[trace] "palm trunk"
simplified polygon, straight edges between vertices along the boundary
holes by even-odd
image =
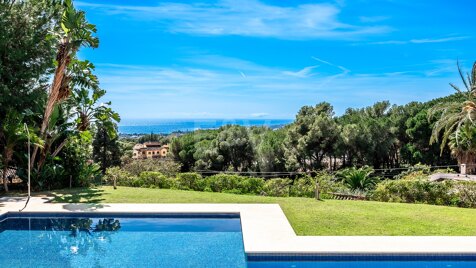
[[[59,45],[57,56],[58,65],[55,71],[54,78],[45,109],[42,124],[40,130],[40,137],[44,139],[46,130],[49,124],[51,115],[57,102],[58,102],[58,98],[64,77],[67,66],[69,63],[69,54],[70,50],[69,39],[66,39],[63,43]],[[38,145],[35,145],[33,151],[30,164],[33,166],[35,162],[35,159],[39,149]]]

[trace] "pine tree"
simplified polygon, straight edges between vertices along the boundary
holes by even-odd
[[[97,125],[97,131],[93,143],[93,157],[94,161],[100,164],[102,173],[105,174],[107,168],[113,166],[119,166],[121,163],[121,152],[120,147],[118,142],[118,138],[117,134],[113,133],[102,123],[98,122]]]

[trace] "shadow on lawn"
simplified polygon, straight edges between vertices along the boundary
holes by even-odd
[[[99,203],[105,200],[103,197],[105,195],[104,190],[97,189],[91,188],[81,188],[75,189],[69,191],[67,190],[63,191],[51,192],[48,194],[54,198],[49,202],[62,203]]]

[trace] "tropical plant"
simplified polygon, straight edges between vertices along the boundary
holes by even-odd
[[[455,157],[460,164],[470,164],[467,168],[467,172],[472,173],[476,167],[473,165],[476,161],[476,127],[471,124],[467,123],[462,125],[459,130],[455,132],[450,135],[448,143],[452,156]]]
[[[430,141],[430,144],[437,142],[440,142],[440,148],[442,152],[451,136],[454,135],[453,139],[459,140],[460,136],[460,130],[467,125],[473,127],[475,126],[476,112],[476,61],[473,65],[471,74],[464,75],[458,61],[457,65],[458,71],[465,88],[463,90],[454,84],[450,83],[451,87],[459,94],[464,96],[464,100],[461,102],[459,101],[443,102],[437,104],[430,109],[428,113],[428,119],[430,120],[434,117],[439,117],[438,121],[434,125]]]
[[[375,171],[369,167],[363,167],[358,169],[354,167],[346,169],[340,171],[337,175],[348,188],[352,190],[359,190],[363,191],[371,189],[375,186],[379,179],[376,177],[372,177],[371,174]]]
[[[50,118],[57,105],[62,101],[67,99],[71,93],[71,82],[77,82],[82,85],[85,81],[84,79],[78,79],[70,74],[76,69],[74,63],[77,63],[75,56],[76,52],[82,47],[89,47],[96,48],[99,43],[98,37],[93,36],[97,29],[94,25],[87,22],[84,12],[76,10],[73,5],[72,0],[65,0],[63,3],[63,13],[60,22],[60,30],[56,31],[58,43],[56,57],[56,66],[51,86],[45,108],[43,118],[40,129],[40,137],[45,138],[47,129],[50,124]],[[32,155],[31,164],[35,163],[35,160],[39,147],[35,147]],[[78,77],[84,74],[88,74],[81,71]]]

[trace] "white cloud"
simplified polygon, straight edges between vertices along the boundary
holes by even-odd
[[[385,72],[360,74],[351,73],[347,68],[313,56],[323,64],[315,68],[313,74],[305,77],[282,74],[290,70],[279,68],[271,68],[236,59],[236,61],[253,67],[249,70],[245,69],[241,72],[246,73],[246,79],[232,66],[219,68],[205,64],[200,67],[168,67],[97,64],[99,78],[103,87],[108,90],[107,99],[113,101],[113,107],[125,117],[142,117],[185,118],[189,117],[228,118],[247,118],[251,117],[280,118],[291,118],[302,105],[311,105],[321,101],[327,101],[334,104],[338,113],[349,107],[369,105],[378,100],[389,100],[393,103],[404,103],[414,100],[425,100],[446,95],[452,92],[447,82],[458,81],[454,66],[452,72],[445,71],[450,61],[445,60],[428,62],[427,72],[413,70],[389,70]],[[204,58],[215,58],[212,54]],[[197,59],[193,62],[201,61]]]
[[[386,41],[372,42],[368,44],[380,45],[395,44],[395,45],[404,44],[416,44],[435,43],[439,43],[455,41],[463,40],[471,38],[468,36],[453,36],[455,37],[437,38],[424,38],[420,39],[402,40],[388,40]]]
[[[300,70],[295,72],[289,71],[283,71],[283,74],[291,76],[299,77],[303,78],[308,77],[313,75],[312,72],[315,68],[320,67],[317,65],[313,65],[315,66],[310,66],[304,67],[304,68]]]
[[[368,35],[379,34],[389,32],[390,28],[386,26],[355,25],[346,23],[339,19],[340,7],[333,4],[324,3],[300,5],[291,7],[275,6],[263,3],[256,0],[244,0],[240,1],[230,0],[222,0],[213,4],[197,3],[192,4],[161,2],[155,5],[146,6],[102,4],[87,2],[75,2],[79,6],[99,9],[103,12],[113,15],[126,15],[135,19],[156,21],[163,27],[170,32],[200,35],[232,35],[262,37],[270,37],[284,39],[353,39]]]
[[[429,38],[421,39],[413,39],[409,41],[412,43],[418,44],[425,43],[438,43],[454,41],[462,40],[470,38],[467,36],[457,36],[455,37],[440,38],[434,39]]]

